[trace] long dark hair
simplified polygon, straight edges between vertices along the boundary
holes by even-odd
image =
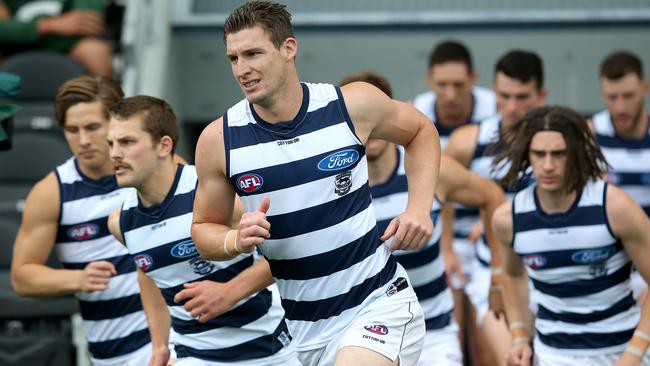
[[[536,133],[543,131],[555,131],[561,133],[567,145],[567,165],[565,175],[566,191],[571,192],[581,189],[589,179],[597,179],[603,177],[609,166],[598,145],[592,132],[584,118],[576,112],[567,108],[556,106],[549,106],[536,109],[526,114],[520,122],[511,126],[505,130],[496,147],[497,154],[493,164],[493,168],[501,167],[509,162],[510,166],[505,176],[501,179],[501,183],[514,188],[518,181],[532,174],[530,167],[529,152],[530,144]]]

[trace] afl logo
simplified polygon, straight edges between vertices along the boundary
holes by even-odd
[[[542,267],[546,264],[546,258],[542,255],[528,255],[523,257],[523,262],[527,265],[532,269],[538,269]]]
[[[378,324],[374,324],[372,325],[368,325],[364,327],[367,331],[380,335],[385,335],[389,332],[387,327],[383,325]]]
[[[133,259],[137,267],[144,271],[150,270],[153,265],[153,261],[152,257],[146,254],[142,254],[135,256]]]
[[[263,179],[260,175],[256,174],[248,174],[240,176],[237,180],[237,187],[241,190],[245,192],[250,193],[256,191],[262,187],[263,183]]]
[[[186,240],[173,246],[171,250],[171,256],[178,258],[187,258],[198,254],[194,242],[191,240]]]
[[[329,155],[319,161],[317,168],[322,171],[335,171],[345,169],[353,165],[357,161],[359,160],[359,153],[355,150],[349,149],[339,151]]]
[[[616,248],[605,248],[603,249],[582,250],[572,254],[571,258],[574,262],[582,264],[591,264],[603,262],[605,261],[616,252]]]
[[[99,231],[98,225],[89,223],[85,223],[87,224],[78,225],[69,229],[67,233],[69,238],[76,240],[86,240],[91,238],[97,235]]]

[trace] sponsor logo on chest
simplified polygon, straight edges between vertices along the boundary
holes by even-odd
[[[616,250],[615,248],[602,248],[598,249],[593,249],[581,250],[576,252],[572,254],[571,258],[574,262],[582,264],[589,264],[600,263],[605,261],[615,254]]]
[[[153,258],[150,256],[146,254],[141,254],[133,257],[136,266],[145,272],[152,268],[153,264]]]
[[[336,171],[345,169],[350,167],[359,160],[359,154],[356,150],[350,149],[346,149],[331,154],[320,160],[317,166],[319,170],[324,171]]]
[[[198,252],[193,241],[189,239],[176,244],[173,246],[170,252],[173,257],[178,258],[186,258],[198,255]]]
[[[256,174],[247,174],[240,176],[237,180],[237,188],[244,192],[249,193],[256,191],[263,186],[263,179],[260,175]]]

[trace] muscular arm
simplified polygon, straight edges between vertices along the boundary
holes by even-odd
[[[507,319],[512,328],[513,336],[514,341],[518,338],[529,337],[529,330],[527,327],[529,323],[528,306],[528,277],[524,266],[521,260],[513,250],[511,246],[513,238],[512,207],[512,201],[507,201],[498,207],[494,213],[492,220],[492,226],[496,239],[501,246],[502,257],[504,262],[503,297]],[[521,361],[522,358],[530,360],[530,347],[526,348],[528,343],[526,339],[524,342],[513,344],[513,348],[510,355]],[[519,349],[514,357],[512,353],[513,349]]]
[[[441,177],[439,181],[439,197],[444,197],[446,202],[456,202],[467,206],[478,207],[481,212],[481,217],[490,249],[492,253],[492,265],[497,267],[501,266],[500,247],[492,229],[492,217],[494,212],[505,200],[505,195],[499,186],[491,180],[481,177],[469,171],[457,162],[449,157],[444,156],[441,160]]]
[[[54,173],[50,173],[47,177],[37,183],[27,197],[24,208],[22,222],[15,241],[11,269],[12,284],[17,293],[23,296],[54,296],[74,293],[81,290],[82,276],[82,270],[53,269],[45,265],[54,245],[58,228],[60,198],[58,186]]]
[[[425,116],[411,105],[391,99],[371,84],[355,82],[342,87],[342,92],[356,132],[364,144],[368,138],[382,139],[402,145],[405,149],[405,168],[408,179],[408,201],[406,211],[390,224],[382,239],[386,240],[394,221],[393,229],[395,236],[393,248],[409,249],[421,246],[431,235],[432,225],[429,215],[439,172],[440,154],[439,138],[433,123]]]
[[[161,293],[155,282],[138,268],[138,281],[140,289],[140,296],[147,320],[152,343],[152,359],[164,358],[161,362],[157,360],[158,364],[165,365],[167,361],[164,357],[169,358],[169,348],[168,348],[171,320],[167,306]]]

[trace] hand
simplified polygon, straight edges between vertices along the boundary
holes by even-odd
[[[228,284],[205,280],[201,281],[184,284],[184,289],[175,295],[174,300],[177,303],[190,298],[184,305],[185,310],[188,312],[201,323],[203,323],[230,310],[240,299],[233,296],[234,291],[228,289]]]
[[[252,252],[256,246],[264,243],[266,239],[270,238],[270,229],[271,225],[266,219],[266,214],[270,206],[270,200],[268,197],[264,197],[258,209],[253,212],[245,212],[240,219],[239,230],[237,237],[237,246],[241,252],[246,253]]]
[[[483,233],[483,226],[481,222],[482,221],[476,221],[471,227],[468,233],[467,239],[471,242],[475,242],[482,238],[481,237]]]
[[[169,349],[166,345],[165,347],[155,347],[152,352],[150,359],[147,366],[171,366],[173,363],[170,362],[170,353]]]
[[[531,366],[532,350],[528,343],[523,343],[521,344],[513,345],[508,352],[506,359],[508,366]]]
[[[41,19],[38,25],[39,33],[45,35],[74,36],[97,36],[101,34],[105,31],[105,25],[101,16],[97,12],[86,10],[75,10],[66,12],[59,16]]]
[[[641,366],[642,364],[642,359],[628,352],[623,352],[621,356],[617,361],[614,366]]]
[[[464,275],[462,271],[461,261],[458,255],[451,249],[450,251],[443,253],[443,257],[445,269],[447,284],[451,287],[455,289],[463,288],[465,281]]]
[[[96,291],[103,291],[107,289],[111,277],[118,274],[112,263],[105,261],[98,261],[96,262],[92,262],[87,265],[86,266],[81,273],[81,278],[79,286],[82,292],[90,293]]]
[[[428,213],[424,215],[420,214],[416,214],[406,211],[392,220],[389,224],[384,233],[379,239],[385,241],[394,235],[394,239],[390,247],[390,251],[392,252],[398,249],[405,250],[413,250],[421,248],[431,237],[433,230],[433,224]]]
[[[500,282],[496,282],[493,280],[489,290],[488,300],[489,302],[489,308],[493,313],[498,320],[502,316],[506,317],[505,307],[503,299],[503,295],[501,286]]]

